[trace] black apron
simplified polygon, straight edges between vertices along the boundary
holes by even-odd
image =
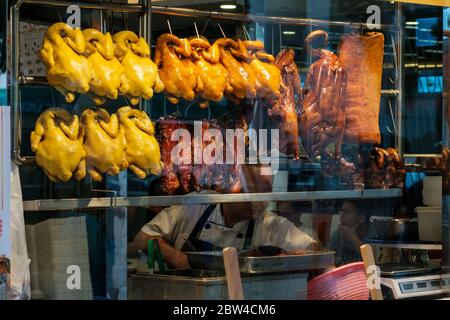
[[[186,242],[181,249],[184,253],[188,251],[192,252],[195,247],[196,252],[222,250],[223,248],[219,246],[200,240],[199,237],[204,227],[208,224],[208,220],[212,213],[216,207],[216,204],[210,204],[203,213],[200,218],[197,222],[188,238],[189,244]],[[243,249],[250,249],[254,230],[255,221],[250,219],[246,234]]]

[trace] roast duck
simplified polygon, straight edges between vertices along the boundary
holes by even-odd
[[[153,123],[145,112],[126,106],[119,109],[117,113],[120,125],[124,132],[126,147],[126,158],[129,165],[129,169],[137,176],[142,179],[146,178],[149,174],[158,175],[161,173],[163,166],[161,160],[160,148],[155,137],[155,129]]]
[[[159,70],[159,75],[164,85],[164,90],[170,102],[176,104],[182,98],[188,101],[192,101],[198,93],[203,92],[203,84],[199,75],[196,71],[196,65],[191,61],[192,50],[189,40],[185,38],[181,39],[172,34],[162,34],[157,40],[154,60]]]
[[[167,116],[157,121],[158,133],[158,138],[161,148],[161,155],[164,168],[161,175],[161,190],[166,194],[185,193],[192,191],[213,190],[221,192],[237,193],[241,191],[242,168],[236,152],[233,153],[232,164],[226,164],[227,149],[233,147],[221,142],[226,135],[226,128],[231,129],[239,128],[246,132],[246,125],[242,119],[234,119],[226,123],[224,119],[216,120],[205,120],[201,122],[202,139],[195,138],[192,122],[184,121],[173,116]],[[190,135],[173,134],[178,129],[184,129]],[[234,147],[239,148],[235,142]],[[215,137],[221,137],[217,141]],[[191,140],[187,140],[188,136]]]
[[[47,79],[50,84],[65,96],[66,102],[70,103],[75,100],[76,93],[87,93],[92,76],[92,70],[91,63],[82,55],[85,50],[85,40],[81,29],[74,29],[64,23],[60,22],[54,24],[48,28],[44,37],[43,45],[38,54],[45,65],[47,70]]]
[[[31,134],[31,146],[32,150],[36,155],[36,162],[44,171],[50,180],[55,182],[60,181],[68,181],[73,176],[78,180],[83,179],[86,173],[83,163],[86,156],[82,140],[79,136],[79,121],[76,115],[73,116],[63,109],[57,108],[50,108],[43,112],[39,117],[35,125],[35,129]]]
[[[89,83],[89,93],[96,105],[101,105],[105,103],[106,98],[117,99],[121,82],[125,69],[114,55],[114,47],[112,38],[109,33],[104,34],[98,30],[90,28],[83,31],[84,39],[85,37],[86,48],[84,55],[92,65],[92,78]]]
[[[381,96],[381,88],[384,48],[384,34],[376,32],[370,32],[363,35],[355,33],[342,35],[338,50],[339,58],[347,75],[347,85],[345,97],[345,124],[344,141],[348,143],[359,144],[380,144],[381,140],[379,125],[379,115]]]
[[[300,78],[297,66],[294,60],[294,51],[291,49],[283,49],[277,56],[275,60],[275,65],[281,72],[282,81],[280,87],[280,94],[277,99],[271,101],[271,107],[268,111],[272,123],[276,124],[279,130],[280,144],[280,152],[287,154],[293,154],[294,159],[298,159],[300,155],[299,145],[298,116],[299,108],[301,105],[302,95]]]
[[[369,154],[368,157],[363,155],[361,159],[365,162],[362,165],[362,172],[364,173],[365,185],[369,187],[369,188],[384,189],[395,187],[401,188],[404,186],[405,170],[403,163],[397,151],[393,148],[389,148],[385,149],[377,147],[374,147]]]
[[[303,106],[299,118],[299,124],[300,136],[304,146],[309,156],[313,159],[324,154],[329,152],[327,148],[330,144],[334,144],[334,156],[340,156],[343,135],[346,127],[346,111],[344,102],[346,90],[346,74],[338,56],[328,50],[314,47],[318,45],[322,47],[326,47],[328,43],[328,34],[324,31],[318,30],[310,33],[305,40],[305,47],[310,56],[317,59],[310,67],[304,84],[303,93]]]
[[[136,105],[139,101],[139,97],[146,99],[152,98],[154,92],[159,93],[164,89],[164,85],[160,78],[156,64],[150,58],[150,47],[142,37],[140,38],[134,33],[130,31],[122,31],[113,35],[113,39],[115,44],[115,56],[119,59],[125,71],[122,77],[122,82],[119,90],[121,94],[129,98],[132,105]]]
[[[104,172],[110,175],[117,175],[120,171],[124,170],[128,167],[128,163],[126,155],[126,143],[125,139],[124,128],[119,127],[119,122],[116,114],[110,115],[105,109],[99,108],[95,110],[91,109],[86,109],[82,114],[80,121],[81,124],[80,137],[83,142],[83,146],[86,153],[85,165],[87,170],[93,181],[102,181]]]

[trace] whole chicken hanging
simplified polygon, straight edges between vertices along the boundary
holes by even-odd
[[[92,77],[92,70],[91,63],[82,55],[85,50],[85,40],[82,31],[78,29],[74,29],[65,23],[59,22],[49,27],[45,35],[42,48],[38,52],[39,56],[44,63],[47,69],[47,79],[49,83],[65,96],[66,102],[70,103],[74,101],[76,92],[84,94],[89,90],[89,83]]]
[[[249,56],[247,50],[241,40],[237,42],[228,38],[220,38],[213,43],[219,47],[220,56],[220,60],[228,72],[228,81],[232,89],[232,93],[226,95],[230,100],[237,104],[242,100],[246,98],[252,99],[256,97],[257,89],[257,79],[252,67],[245,62],[249,60]]]
[[[115,44],[115,55],[119,60],[124,68],[125,72],[122,77],[122,82],[119,90],[120,94],[129,97],[132,105],[139,104],[139,97],[146,99],[152,98],[154,92],[159,93],[164,89],[164,85],[159,76],[157,68],[155,64],[150,58],[150,47],[142,37],[140,38],[134,33],[130,31],[122,31],[113,35],[113,40]]]
[[[165,87],[164,90],[169,101],[174,104],[178,103],[181,98],[191,102],[197,94],[203,92],[203,84],[200,77],[196,71],[196,67],[193,62],[189,59],[193,53],[188,39],[181,39],[171,34],[162,34],[157,40],[154,60],[159,70],[159,75]]]
[[[154,125],[146,113],[128,106],[125,106],[120,108],[117,112],[119,120],[120,126],[124,129],[126,145],[126,155],[130,170],[136,174],[139,178],[144,179],[150,174],[159,175],[162,169],[161,155],[159,146],[154,136]]]
[[[197,68],[197,74],[199,75],[204,87],[202,91],[199,93],[199,97],[203,100],[199,106],[203,108],[208,106],[210,101],[220,101],[223,97],[225,93],[229,94],[232,92],[232,88],[228,82],[228,71],[220,62],[220,54],[218,45],[216,44],[211,45],[207,39],[194,37],[189,41],[192,48],[192,55],[194,63]]]
[[[106,98],[117,99],[118,95],[118,91],[121,85],[121,80],[124,73],[124,68],[122,65],[114,55],[114,48],[112,38],[109,32],[104,34],[98,30],[90,28],[82,31],[86,42],[86,49],[84,54],[90,62],[92,66],[92,78],[89,84],[90,88],[89,93],[96,105],[101,105],[105,103]]]
[[[300,78],[297,66],[294,60],[294,51],[291,49],[283,49],[277,56],[275,60],[275,65],[281,72],[282,79],[280,95],[277,100],[271,100],[271,109],[269,109],[269,116],[273,123],[277,125],[279,129],[280,145],[280,151],[286,154],[293,154],[294,159],[299,159],[300,152],[299,147],[298,120],[297,115],[299,106],[301,106],[301,99],[302,95]]]
[[[247,50],[249,55],[249,65],[253,70],[257,80],[256,88],[258,97],[263,98],[276,99],[280,96],[281,76],[280,70],[274,63],[275,59],[272,55],[265,52],[264,49],[264,44],[260,41],[243,41],[243,44]]]
[[[67,181],[73,176],[78,180],[83,179],[86,173],[83,163],[86,154],[83,148],[82,141],[79,137],[79,121],[76,115],[73,116],[63,109],[55,108],[50,108],[43,112],[39,117],[35,125],[35,129],[31,134],[31,145],[32,151],[36,153],[36,162],[44,171],[51,181]]]
[[[102,174],[106,173],[110,175],[116,175],[122,170],[128,167],[127,157],[125,152],[126,144],[124,132],[124,128],[119,127],[118,117],[114,114],[110,115],[105,109],[100,108],[95,110],[91,109],[86,109],[82,114],[80,121],[81,123],[80,138],[83,142],[83,146],[87,154],[84,165],[87,166],[87,170],[94,181],[102,181]]]
[[[335,156],[340,154],[342,141],[345,128],[345,106],[344,99],[346,84],[346,76],[339,58],[333,53],[325,49],[317,49],[313,48],[313,43],[320,43],[324,48],[328,42],[328,34],[324,31],[318,30],[310,33],[305,40],[305,46],[312,57],[319,59],[311,65],[303,89],[303,109],[299,119],[299,129],[303,144],[310,157],[314,159],[327,151],[326,149],[329,144],[334,143]]]

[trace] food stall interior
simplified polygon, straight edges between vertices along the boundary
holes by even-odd
[[[64,1],[25,0],[9,1],[11,30],[11,79],[9,100],[13,110],[13,157],[19,167],[30,259],[37,262],[31,264],[32,298],[147,299],[227,299],[226,282],[222,266],[215,264],[218,252],[193,252],[189,253],[190,270],[157,270],[149,274],[146,253],[132,255],[126,251],[143,226],[168,207],[174,205],[192,206],[212,203],[269,202],[269,208],[297,224],[314,228],[324,249],[296,256],[240,257],[245,297],[249,299],[307,299],[307,279],[335,264],[334,254],[327,248],[340,223],[339,208],[345,200],[365,200],[368,231],[364,242],[371,243],[379,260],[384,295],[386,299],[437,297],[448,295],[450,283],[444,274],[448,263],[448,228],[443,228],[442,198],[435,190],[436,184],[443,180],[444,156],[448,134],[444,108],[446,39],[443,34],[448,11],[442,7],[399,3],[392,1],[333,1],[329,0],[279,1],[184,1],[172,6],[171,1],[137,1],[133,4],[122,1]],[[374,32],[384,37],[380,93],[367,93],[379,98],[378,138],[357,144],[344,141],[336,134],[326,141],[324,133],[314,133],[321,141],[317,144],[309,143],[310,136],[302,131],[307,125],[299,119],[300,133],[296,134],[283,115],[276,115],[269,95],[249,98],[230,95],[220,99],[196,98],[189,101],[181,94],[154,91],[152,99],[140,99],[133,109],[146,114],[155,123],[154,138],[161,149],[162,171],[158,174],[129,169],[100,177],[90,170],[84,179],[59,181],[37,164],[32,139],[41,115],[49,110],[64,109],[81,120],[85,110],[100,110],[90,95],[78,93],[71,102],[45,78],[48,70],[37,55],[48,27],[69,20],[72,13],[66,9],[71,3],[81,8],[80,30],[94,28],[114,35],[125,30],[133,32],[148,41],[153,61],[158,50],[166,60],[162,47],[174,39],[204,39],[211,45],[218,39],[238,39],[249,42],[260,41],[266,53],[278,59],[279,52],[293,52],[293,63],[297,66],[304,98],[315,93],[310,83],[326,83],[330,79],[316,77],[311,70],[316,60],[305,39],[314,31],[313,45],[327,37],[324,47],[331,57],[338,54],[344,60],[345,44],[351,44],[351,36]],[[270,192],[254,192],[241,188],[233,189],[232,168],[224,167],[231,182],[222,188],[216,187],[221,166],[193,166],[170,171],[171,166],[163,156],[170,153],[170,130],[181,128],[193,132],[196,121],[202,128],[255,130],[276,129],[280,131],[280,152]],[[434,227],[442,231],[442,237],[429,240],[419,237],[421,216],[427,208],[435,208],[440,215]],[[108,98],[102,107],[111,115],[126,116],[137,95],[123,94],[114,99]],[[67,274],[64,265],[77,264],[83,270],[82,290],[71,292],[57,283]],[[369,29],[367,7],[376,5],[381,11],[380,27],[375,30]],[[322,120],[321,125],[349,134],[344,127]],[[172,173],[178,174],[178,186],[171,186],[166,176]],[[362,167],[350,165],[365,157],[367,161]],[[94,147],[92,153],[101,156],[103,149]],[[221,9],[222,4],[232,4],[234,9]],[[196,181],[196,171],[206,180]],[[169,33],[167,42],[156,42]],[[139,150],[139,144],[127,146]],[[384,163],[375,162],[382,157]]]

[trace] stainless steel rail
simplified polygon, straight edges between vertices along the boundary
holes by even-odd
[[[396,198],[402,196],[402,189],[377,189],[355,190],[317,191],[285,192],[263,193],[223,194],[197,194],[166,196],[117,197],[95,198],[50,199],[28,200],[23,202],[24,207],[24,211],[30,212],[35,211],[46,211],[65,210],[109,208],[113,207],[148,206],[191,205],[198,204],[244,202],[281,201],[308,201],[332,199],[366,199],[389,198]]]
[[[308,25],[321,26],[350,27],[356,29],[368,29],[367,24],[363,23],[348,22],[342,21],[335,21],[315,19],[303,18],[279,17],[275,16],[265,16],[237,13],[232,13],[213,11],[208,11],[193,9],[172,7],[152,6],[152,13],[196,18],[206,17],[206,18],[231,20],[247,22],[268,23],[280,24],[297,25],[310,26]],[[381,30],[390,31],[397,31],[397,25],[389,25],[383,24],[379,26]]]
[[[105,3],[83,2],[75,2],[77,3],[65,1],[37,0],[25,0],[20,2],[29,4],[33,4],[45,6],[62,7],[67,7],[74,4],[80,7],[80,8],[96,10],[100,10],[119,11],[127,13],[145,13],[145,6],[141,4],[140,5],[136,4],[125,4],[111,3],[103,2]]]

